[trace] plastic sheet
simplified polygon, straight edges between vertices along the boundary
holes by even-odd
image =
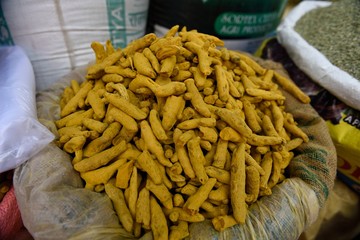
[[[0,138],[0,173],[15,168],[34,155],[54,139],[54,136],[47,128],[40,124],[37,118],[37,112],[35,98],[35,83],[33,70],[30,62],[26,55],[20,47],[1,47],[0,50]]]

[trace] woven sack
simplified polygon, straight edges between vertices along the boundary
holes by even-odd
[[[0,203],[0,239],[13,239],[23,226],[23,224],[20,212],[18,206],[13,186],[12,185],[9,191],[8,191]]]
[[[272,196],[263,197],[250,207],[246,223],[242,225],[236,225],[222,232],[217,232],[212,226],[210,221],[190,224],[190,239],[283,239],[288,240],[297,239],[306,228],[316,220],[319,211],[333,186],[336,172],[336,152],[328,132],[325,122],[309,104],[302,104],[291,96],[285,93],[287,98],[286,103],[286,111],[292,113],[302,130],[308,134],[310,141],[296,150],[296,156],[289,165],[289,178],[273,188]],[[14,183],[20,209],[25,226],[35,239],[134,239],[133,235],[127,234],[120,225],[109,198],[104,194],[93,192],[85,189],[78,173],[72,168],[70,156],[52,143],[38,154],[15,170]],[[38,115],[40,121],[56,134],[56,128],[53,121],[58,119],[60,110],[59,103],[60,95],[72,79],[83,81],[86,72],[85,68],[77,69],[58,81],[49,89],[38,94],[37,99]],[[266,67],[284,71],[281,65],[257,59]],[[152,239],[151,232],[140,239]]]

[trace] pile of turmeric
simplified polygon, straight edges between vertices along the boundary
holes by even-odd
[[[88,68],[85,82],[80,83],[74,80],[65,88],[60,101],[61,112],[56,124],[59,136],[57,140],[58,146],[73,156],[72,165],[84,181],[86,189],[107,194],[112,201],[114,208],[124,229],[138,237],[151,230],[155,239],[182,239],[189,235],[188,223],[211,219],[215,229],[221,231],[236,224],[244,224],[249,206],[263,196],[270,195],[273,187],[285,178],[284,172],[294,155],[293,149],[310,140],[297,124],[292,115],[285,111],[285,98],[280,87],[306,104],[311,100],[289,79],[272,69],[265,69],[247,54],[226,49],[223,42],[214,36],[174,26],[161,38],[152,33],[134,41],[123,49],[115,49],[109,40],[104,45],[95,41],[91,45],[94,51],[96,62]]]

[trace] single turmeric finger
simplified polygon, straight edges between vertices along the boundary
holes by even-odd
[[[136,167],[134,166],[133,165],[131,176],[129,181],[129,185],[127,189],[128,198],[128,204],[129,210],[134,220],[136,220],[136,202],[138,198],[138,188],[141,181],[141,175],[138,175],[138,171]]]
[[[267,189],[268,187],[268,182],[270,178],[272,170],[273,163],[272,154],[271,152],[267,152],[263,157],[261,162],[261,166],[263,170],[264,168],[264,174],[260,176],[260,189],[263,190]]]
[[[94,116],[96,119],[100,119],[104,118],[105,114],[105,104],[101,99],[99,95],[93,90],[90,90],[88,93],[86,100],[94,110]]]
[[[284,96],[279,94],[272,91],[263,90],[263,89],[248,88],[245,90],[248,95],[256,97],[260,97],[265,100],[285,100],[285,98]]]
[[[199,136],[200,136],[202,140],[208,141],[212,143],[214,143],[218,141],[218,134],[215,128],[211,127],[199,126]]]
[[[132,78],[136,77],[137,72],[128,67],[126,68],[120,67],[122,66],[118,66],[114,65],[116,66],[106,66],[104,70],[106,74],[102,77],[104,78],[105,76],[105,82],[107,82],[106,75],[109,74],[116,74],[122,77],[123,77],[122,83],[123,82],[125,81],[125,78]],[[119,78],[118,80],[120,80]]]
[[[192,179],[196,177],[195,173],[191,165],[191,163],[186,147],[184,146],[187,142],[188,140],[182,144],[183,143],[179,143],[179,138],[182,133],[181,130],[177,129],[174,130],[174,136],[173,134],[175,145],[175,149],[180,163],[183,168],[185,175]]]
[[[69,127],[72,126],[77,126],[81,125],[84,118],[93,118],[94,112],[95,111],[91,108],[85,111],[81,111],[81,113],[80,114],[76,114],[66,121],[65,126]]]
[[[89,79],[96,79],[102,76],[103,75],[103,71],[107,66],[111,66],[112,65],[116,62],[123,56],[123,52],[121,51],[115,51],[115,52],[109,55],[100,62],[93,65],[88,68],[87,75],[86,77]]]
[[[136,202],[136,216],[135,218],[137,223],[141,223],[144,224],[145,228],[149,229],[150,227],[151,218],[150,197],[150,193],[148,189],[144,187],[144,188],[141,189],[139,193],[139,196]]]
[[[177,55],[180,51],[179,47],[175,45],[166,45],[168,46],[164,46],[157,51],[156,54],[157,59],[161,60],[160,61],[170,57],[176,57]]]
[[[145,150],[137,157],[136,161],[136,165],[137,163],[143,171],[147,172],[147,173],[152,179],[155,184],[161,184],[162,182],[161,173],[159,168],[155,161],[147,150]]]
[[[293,82],[289,79],[284,76],[279,74],[278,72],[274,71],[273,73],[275,77],[275,78],[279,85],[294,96],[303,103],[310,103],[311,100],[309,96],[308,96]]]
[[[216,119],[214,118],[197,118],[188,120],[182,122],[177,125],[177,128],[184,130],[189,130],[194,129],[200,127],[215,127],[216,123]]]
[[[161,62],[160,71],[160,75],[164,76],[169,77],[172,75],[175,68],[176,62],[176,56],[174,55],[168,57],[163,59]]]
[[[252,134],[247,138],[247,142],[252,145],[256,146],[275,145],[283,144],[285,141],[282,137],[276,136],[270,136],[262,135]]]
[[[165,166],[169,167],[173,166],[170,160],[165,157],[164,150],[162,146],[158,140],[156,138],[148,122],[144,120],[140,124],[141,132],[141,136],[144,140],[146,146],[149,151],[155,155],[159,162]]]
[[[246,169],[246,188],[247,198],[246,202],[249,204],[255,202],[257,199],[259,194],[260,188],[260,175],[256,167],[252,166],[247,166]]]
[[[201,71],[198,66],[196,67],[190,67],[189,71],[193,74],[194,82],[195,80],[195,84],[198,88],[202,88],[205,85],[206,81],[206,75],[203,73]]]
[[[175,82],[170,82],[164,85],[158,86],[154,89],[154,94],[158,97],[168,97],[174,95],[178,96],[182,94],[186,91],[186,87],[184,83],[180,82],[177,82],[173,81]]]
[[[221,139],[232,142],[245,142],[245,139],[236,131],[233,128],[229,127],[225,127],[220,131],[219,136]]]
[[[88,158],[86,158],[82,160],[74,165],[74,169],[79,172],[84,172],[96,169],[101,166],[104,166],[114,158],[119,155],[126,150],[126,143],[127,142],[123,141],[119,143],[119,144],[107,149]]]
[[[217,144],[216,148],[216,152],[214,156],[214,160],[212,164],[215,167],[222,169],[224,168],[226,160],[226,155],[228,152],[228,141],[221,139],[220,139]]]
[[[115,90],[117,93],[118,94],[127,101],[129,101],[131,103],[129,94],[126,88],[123,84],[119,83],[118,83],[111,82],[107,83],[105,87],[106,91],[110,93],[114,93]],[[104,92],[103,97],[105,94]]]
[[[190,235],[188,228],[188,222],[186,221],[182,221],[180,220],[178,224],[179,225],[174,225],[170,227],[169,240],[178,240],[183,239]]]
[[[202,152],[200,145],[200,137],[196,137],[187,142],[187,146],[189,154],[191,164],[198,179],[202,184],[206,183],[208,179],[208,177],[206,173],[204,165],[205,161],[205,158]]]
[[[223,109],[219,108],[215,110],[215,112],[216,114],[231,127],[245,137],[245,138],[250,136],[252,133],[252,131],[242,118],[238,116],[235,112],[227,109]]]
[[[280,153],[278,152],[273,152],[272,154],[273,164],[272,169],[272,173],[268,182],[268,187],[271,188],[276,185],[279,181],[281,173],[281,167],[282,157]]]
[[[247,165],[250,166],[254,166],[252,167],[256,168],[260,175],[264,175],[265,173],[264,169],[262,169],[262,168],[258,163],[250,154],[246,152],[245,155],[245,160]]]
[[[128,115],[132,117],[137,120],[142,120],[146,118],[147,116],[148,115],[136,106],[120,96],[116,94],[106,93],[105,92],[104,96],[112,105],[118,108]]]
[[[264,131],[265,135],[270,136],[276,137],[280,137],[274,126],[272,121],[271,120],[269,116],[265,115],[264,115],[262,119],[262,127]]]
[[[149,122],[153,131],[154,134],[159,141],[163,141],[168,139],[168,137],[165,131],[159,118],[157,110],[153,109],[150,111],[149,118]]]
[[[222,185],[216,189],[211,191],[208,196],[210,200],[221,201],[222,201],[226,200],[230,198],[230,186],[228,184],[224,184]]]
[[[115,173],[118,169],[121,166],[126,163],[126,159],[118,159],[110,165],[93,170],[85,172],[80,173],[81,178],[86,182],[86,186],[87,186],[93,187],[99,184],[106,184]]]
[[[73,137],[76,136],[82,136],[89,137],[89,131],[83,131],[81,126],[71,126],[69,127],[63,127],[58,129],[58,133],[60,137],[65,136]]]
[[[117,122],[112,122],[99,138],[97,138],[88,143],[84,149],[84,157],[90,157],[100,152],[110,146],[112,143],[113,138],[117,135],[121,128],[121,125]]]
[[[248,100],[244,100],[243,103],[245,118],[246,122],[253,132],[258,133],[262,130],[261,126],[258,120],[257,119],[257,114],[253,106]]]
[[[84,118],[82,121],[82,123],[86,128],[90,130],[97,131],[99,133],[103,133],[108,126],[108,124],[100,121],[88,118]]]
[[[240,59],[242,60],[251,67],[254,71],[260,75],[264,75],[266,71],[265,69],[249,56],[248,56],[245,54],[241,53],[237,53]]]
[[[133,169],[134,164],[134,160],[130,160],[120,166],[118,169],[116,177],[115,186],[119,188],[124,189],[128,188],[129,184],[129,183]]]
[[[199,67],[202,73],[206,75],[207,76],[211,74],[212,70],[210,66],[211,66],[212,62],[210,57],[209,57],[207,49],[201,46],[194,42],[187,42],[183,45],[189,50],[197,55],[199,59]]]
[[[72,87],[69,86],[65,88],[63,94],[62,92],[61,98],[59,103],[60,105],[60,109],[63,109],[65,105],[69,102],[70,99],[73,98],[75,94],[72,88]]]
[[[274,126],[277,132],[280,133],[283,127],[284,123],[284,117],[282,113],[282,111],[276,103],[275,101],[272,101],[270,109],[271,109],[272,116],[274,124]]]
[[[219,182],[227,184],[230,184],[230,172],[226,170],[213,166],[206,166],[205,169],[206,172],[209,177],[216,178]]]
[[[199,187],[199,188],[194,194],[190,196],[184,204],[184,209],[192,215],[199,212],[199,208],[205,201],[207,199],[210,192],[213,188],[216,182],[216,178],[209,178],[203,185]]]
[[[84,101],[88,93],[92,88],[93,86],[91,82],[86,82],[79,90],[74,96],[74,97],[69,100],[63,108],[60,113],[60,116],[63,117],[68,115],[76,111],[78,107],[79,101]]]
[[[151,64],[153,69],[154,69],[156,73],[160,73],[160,65],[159,61],[154,54],[149,48],[145,48],[143,51],[144,56],[149,60]]]
[[[214,227],[217,231],[224,231],[224,230],[237,224],[238,223],[233,216],[229,215],[225,215],[223,216],[219,216],[212,219],[212,223]]]
[[[130,212],[127,206],[123,192],[121,189],[117,188],[111,183],[107,183],[106,185],[105,183],[105,191],[107,195],[108,195],[112,202],[115,210],[118,216],[121,223],[126,231],[130,233],[132,232],[134,222]]]
[[[187,79],[185,82],[187,89],[187,90],[191,95],[191,100],[190,100],[192,104],[195,109],[196,110],[205,117],[209,117],[211,116],[211,112],[210,111],[207,107],[195,84],[193,79]]]
[[[115,107],[114,107],[109,110],[109,115],[115,120],[123,126],[123,128],[127,129],[131,132],[135,132],[135,134],[138,130],[138,125],[134,118],[133,118],[121,110]]]
[[[182,106],[185,102],[185,101],[182,96],[169,96],[166,100],[162,113],[162,125],[165,131],[168,131],[174,126],[178,119],[177,120],[177,115]]]
[[[294,123],[291,122],[289,118],[285,118],[284,123],[284,128],[289,132],[294,135],[303,139],[305,143],[309,141],[309,138],[305,132],[299,127]]]
[[[135,52],[133,58],[134,62],[134,66],[138,73],[142,74],[151,78],[155,78],[156,77],[156,73],[151,64],[149,60],[143,53]]]
[[[95,54],[96,62],[96,63],[100,63],[101,62],[105,59],[107,55],[104,47],[100,42],[95,41],[91,43],[91,47],[93,50]]]
[[[129,56],[133,55],[135,52],[146,47],[150,46],[150,44],[154,42],[157,38],[156,34],[152,33],[148,33],[142,37],[135,40],[134,40],[126,46],[123,50],[124,55]]]
[[[146,187],[149,191],[153,193],[156,198],[161,202],[164,207],[168,209],[172,209],[173,208],[172,195],[167,188],[163,183],[159,184],[155,184],[152,180],[151,178],[147,178],[146,183]]]
[[[225,102],[229,99],[230,95],[229,94],[229,85],[225,71],[222,66],[218,65],[215,65],[214,68],[217,81],[217,88],[220,100],[224,101]]]
[[[177,218],[176,221],[186,221],[191,223],[192,222],[201,222],[205,220],[205,217],[200,213],[199,212],[191,214],[184,209],[179,207],[175,207],[171,209],[163,209],[163,212],[168,216],[175,213],[177,214]]]
[[[86,141],[86,139],[85,137],[80,135],[81,136],[76,136],[72,137],[69,141],[64,144],[64,150],[69,153],[73,153],[77,151],[78,150],[82,150],[83,147]]]
[[[240,58],[239,65],[242,70],[247,74],[245,75],[251,76],[255,76],[256,74],[255,70],[246,62]]]
[[[230,194],[231,196],[231,204],[233,211],[233,215],[237,223],[241,223],[241,224],[245,223],[247,212],[245,185],[246,181],[245,162],[245,143],[240,143],[238,147],[234,152],[232,157],[231,170]]]

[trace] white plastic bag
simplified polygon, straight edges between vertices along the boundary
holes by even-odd
[[[32,65],[23,50],[19,47],[0,47],[0,173],[15,168],[33,156],[54,139],[54,135],[44,126],[37,120],[37,112],[35,100],[35,83]]]
[[[334,65],[321,53],[300,36],[294,29],[296,23],[303,15],[312,10],[317,8],[330,6],[331,2],[325,1],[305,1],[297,5],[286,17],[277,29],[277,37],[282,46],[286,49],[289,55],[298,67],[316,82],[327,90],[347,105],[360,111],[360,80],[356,79],[341,69]]]
[[[150,0],[134,0],[130,1],[120,0],[51,0],[1,0],[0,13],[0,46],[12,44],[22,47],[27,54],[33,66],[36,79],[36,90],[40,91],[48,88],[58,79],[72,70],[87,63],[89,58],[93,57],[93,52],[90,46],[92,41],[106,42],[109,38],[115,47],[123,48],[133,40],[144,35],[147,22],[147,15]]]

